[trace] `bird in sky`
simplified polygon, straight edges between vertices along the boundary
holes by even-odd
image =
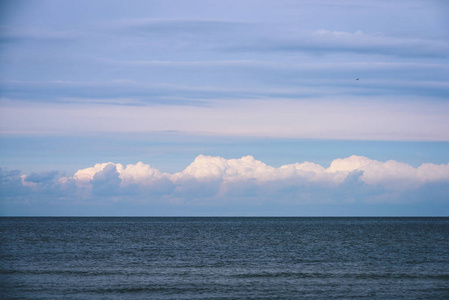
[[[359,78],[355,79],[358,80],[359,80]]]

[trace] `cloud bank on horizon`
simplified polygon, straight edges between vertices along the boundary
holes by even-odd
[[[100,163],[88,168],[78,170],[73,176],[62,176],[57,172],[45,172],[28,174],[22,174],[18,171],[1,170],[1,200],[3,206],[22,202],[37,205],[41,202],[62,203],[106,204],[116,203],[141,205],[144,210],[146,205],[156,204],[176,207],[181,211],[184,206],[229,208],[236,204],[254,207],[264,205],[295,206],[321,204],[382,203],[392,204],[399,203],[405,205],[414,203],[439,202],[448,204],[446,194],[449,190],[449,164],[438,165],[427,162],[416,168],[393,160],[382,162],[359,156],[335,159],[328,168],[312,162],[296,163],[273,168],[249,156],[238,159],[229,159],[200,155],[180,173],[165,173],[141,162],[124,166],[118,163]]]

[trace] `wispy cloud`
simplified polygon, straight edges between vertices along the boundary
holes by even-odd
[[[145,44],[170,49],[196,49],[201,48],[210,51],[277,52],[275,51],[288,52],[333,53],[346,52],[357,54],[367,54],[405,56],[426,56],[446,57],[449,50],[449,43],[443,39],[428,39],[421,37],[410,38],[379,33],[370,33],[359,30],[353,31],[338,31],[325,28],[312,29],[288,28],[278,25],[260,22],[244,22],[213,19],[208,20],[194,19],[128,19],[117,21],[113,24],[108,26],[109,30],[126,30],[128,36],[144,37],[148,40],[140,40],[139,44]]]
[[[203,106],[168,105],[146,106],[71,103],[73,104],[35,103],[6,100],[2,101],[0,126],[4,132],[34,132],[38,134],[69,134],[112,132],[150,132],[173,131],[196,134],[209,135],[252,136],[328,139],[392,140],[449,141],[449,104],[444,102],[422,101],[424,99],[396,98],[392,102],[388,99],[371,97],[362,101],[356,98],[350,99],[337,99],[333,97],[319,101],[312,99],[297,100],[275,99],[248,99],[244,101],[214,101],[213,105]]]
[[[106,28],[115,29],[133,29],[131,30],[139,29],[145,31],[155,31],[163,34],[167,32],[193,32],[200,33],[204,31],[208,32],[216,30],[229,30],[229,29],[252,24],[252,22],[212,19],[177,19],[143,18],[130,19],[122,19],[104,24]]]
[[[63,42],[77,39],[83,36],[82,32],[73,30],[69,31],[61,31],[50,29],[29,28],[6,26],[0,26],[0,42],[18,42],[35,41],[52,42],[59,41]]]
[[[300,63],[296,62],[261,60],[169,60],[122,60],[124,61],[105,59],[98,59],[99,63],[122,66],[135,67],[163,67],[208,68],[236,68],[234,67],[260,69],[279,70],[306,71],[304,72],[317,71],[335,72],[374,71],[384,71],[411,70],[415,71],[419,70],[441,71],[449,71],[449,66],[441,64],[431,63],[372,61],[357,61],[335,62],[304,62]]]
[[[301,51],[305,52],[310,51],[315,52],[343,52],[366,53],[371,53],[387,55],[414,56],[433,56],[446,57],[449,49],[449,43],[444,40],[433,40],[404,38],[387,36],[378,34],[368,34],[361,31],[351,32],[323,30],[308,31],[308,32],[301,31],[290,35],[289,38],[280,39],[271,43],[250,45],[246,46],[247,50],[254,49],[279,51]]]

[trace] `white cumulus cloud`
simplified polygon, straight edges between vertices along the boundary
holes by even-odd
[[[112,162],[95,164],[94,166],[78,170],[71,176],[63,177],[57,171],[22,174],[18,171],[9,171],[0,169],[0,201],[15,203],[21,199],[26,202],[40,203],[43,199],[54,199],[55,203],[84,203],[88,205],[95,203],[105,205],[118,202],[183,208],[206,207],[261,207],[265,205],[273,208],[294,207],[301,205],[350,205],[381,203],[388,203],[392,204],[425,203],[432,200],[436,203],[447,203],[449,187],[449,164],[439,164],[425,163],[417,167],[393,160],[379,161],[357,155],[336,159],[327,167],[311,162],[294,163],[276,167],[270,166],[252,156],[246,156],[235,159],[227,159],[217,156],[200,155],[182,171],[174,173],[164,173],[148,164],[141,162],[125,165]]]
[[[284,165],[277,168],[267,165],[251,156],[245,156],[239,159],[226,159],[222,157],[199,155],[193,162],[182,171],[174,174],[164,173],[144,163],[130,164],[125,167],[118,163],[107,163],[97,164],[92,167],[79,170],[68,180],[73,180],[79,185],[92,184],[99,175],[105,173],[105,169],[109,166],[114,168],[108,171],[116,173],[122,187],[131,185],[138,186],[150,186],[163,180],[171,182],[175,186],[195,185],[201,183],[216,182],[218,188],[237,182],[244,183],[250,182],[263,188],[263,184],[276,182],[280,186],[283,182],[289,185],[295,184],[300,186],[313,184],[326,185],[330,187],[340,186],[355,172],[360,172],[359,180],[367,185],[383,187],[390,190],[398,190],[409,189],[430,182],[449,181],[449,165],[438,165],[427,163],[416,168],[408,164],[391,160],[383,162],[360,156],[354,156],[335,159],[328,168],[312,162],[307,162]]]

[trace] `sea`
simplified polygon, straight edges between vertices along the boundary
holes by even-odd
[[[449,218],[306,217],[17,217],[2,217],[0,221],[0,299],[353,299],[449,299]]]

